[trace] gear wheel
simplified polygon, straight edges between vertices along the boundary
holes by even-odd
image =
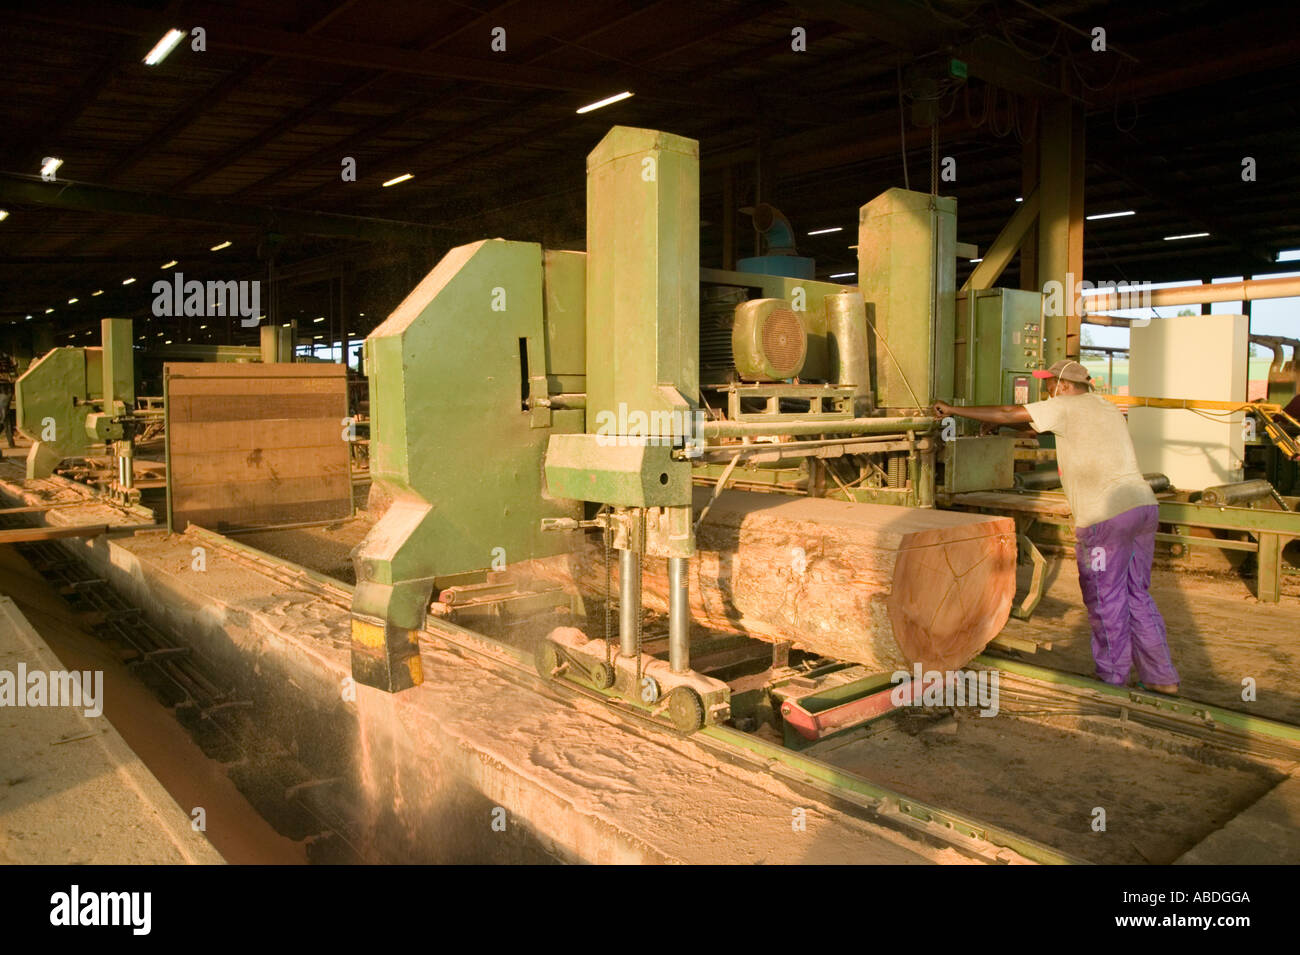
[[[613,686],[615,682],[615,675],[613,669],[603,662],[597,662],[589,668],[589,678],[594,686],[598,689],[604,690]]]
[[[703,703],[698,693],[690,687],[680,686],[671,690],[666,699],[669,718],[675,727],[683,733],[692,733],[703,727],[705,714]]]

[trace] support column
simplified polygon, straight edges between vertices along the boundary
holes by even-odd
[[[689,557],[668,557],[669,615],[669,664],[673,673],[687,673],[690,669],[690,625],[691,621],[689,599]]]
[[[619,617],[620,655],[629,658],[636,657],[638,650],[637,634],[642,610],[642,570],[640,554],[630,548],[619,550]]]
[[[1073,101],[1062,99],[1042,105],[1039,123],[1039,190],[1041,195],[1038,228],[1037,286],[1041,290],[1048,281],[1059,282],[1062,290],[1060,314],[1044,315],[1044,328],[1046,335],[1045,360],[1049,365],[1062,358],[1079,358],[1080,318],[1075,309],[1076,286],[1083,276],[1084,120],[1082,108]]]

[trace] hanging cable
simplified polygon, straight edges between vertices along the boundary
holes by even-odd
[[[900,133],[900,148],[905,189],[910,190],[910,181],[908,173],[905,128],[905,119],[901,59],[896,62]]]

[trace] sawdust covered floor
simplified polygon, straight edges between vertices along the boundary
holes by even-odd
[[[955,717],[928,711],[904,711],[865,736],[826,740],[811,747],[806,753],[922,800],[1016,832],[1079,859],[1108,864],[1172,863],[1288,777],[1283,768],[1194,745],[1177,745],[1167,736],[1113,720],[1057,716],[1034,719],[1003,713],[987,718],[970,709],[958,709]],[[1104,810],[1104,832],[1093,826]]]
[[[373,525],[373,521],[367,512],[359,510],[353,519],[326,525],[240,534],[233,536],[233,540],[351,585],[355,585],[355,570],[350,557],[351,551],[362,541]]]
[[[104,674],[104,714],[173,798],[185,811],[200,806],[206,811],[207,839],[228,862],[236,864],[306,864],[306,846],[278,834],[237,789],[224,764],[208,757],[150,690],[120,661],[109,645],[97,639],[59,596],[11,546],[0,546],[0,591],[10,597],[68,669],[101,670]]]
[[[1285,594],[1278,604],[1261,603],[1253,595],[1254,580],[1245,580],[1223,567],[1215,574],[1168,566],[1155,568],[1151,591],[1165,620],[1173,661],[1182,676],[1181,695],[1189,699],[1300,726],[1300,639],[1300,597]],[[1002,634],[1051,645],[1032,654],[1007,654],[1035,665],[1091,677],[1094,669],[1090,645],[1091,631],[1081,599],[1074,557],[1048,557],[1047,592],[1030,621],[1010,620]],[[1245,686],[1254,687],[1254,700],[1242,699]],[[1027,568],[1021,567],[1021,593],[1027,585]],[[1286,590],[1295,589],[1296,579],[1284,576]]]

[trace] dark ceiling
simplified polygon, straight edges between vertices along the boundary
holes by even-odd
[[[1068,94],[1086,107],[1086,213],[1134,209],[1134,216],[1086,223],[1085,277],[1154,281],[1269,272],[1279,250],[1300,246],[1300,129],[1296,104],[1300,38],[1289,15],[1238,3],[1149,4],[959,0],[793,3],[758,0],[364,2],[343,0],[130,3],[46,1],[8,14],[0,41],[0,209],[0,321],[51,321],[59,333],[88,329],[103,315],[145,316],[164,261],[193,277],[265,277],[270,253],[281,271],[431,262],[453,245],[487,236],[535,240],[557,247],[582,247],[585,155],[613,123],[660,128],[701,141],[702,262],[722,265],[724,188],[744,207],[758,194],[787,213],[822,275],[854,271],[856,209],[884,188],[909,182],[929,188],[930,132],[905,119],[900,143],[900,76],[916,59],[943,52],[969,63],[969,80],[952,86],[940,103],[939,154],[956,159],[957,180],[940,188],[959,199],[959,239],[986,248],[1014,209],[1036,100]],[[196,53],[187,39],[157,68],[142,65],[147,50],[170,28],[203,28],[206,50]],[[575,108],[626,88],[635,97],[584,116]],[[45,155],[64,159],[57,182],[41,182],[38,169]],[[740,256],[754,251],[747,218],[733,222]],[[1255,159],[1257,181],[1242,182],[1242,158]],[[790,49],[795,27],[806,29],[807,52]],[[1107,52],[1091,50],[1093,28],[1106,30]],[[356,159],[356,182],[341,180],[344,158]],[[1203,231],[1209,238],[1169,242],[1164,236]],[[505,52],[490,47],[497,27],[505,29]],[[405,172],[414,179],[386,189],[380,183]],[[835,225],[845,231],[814,237],[805,232]]]

